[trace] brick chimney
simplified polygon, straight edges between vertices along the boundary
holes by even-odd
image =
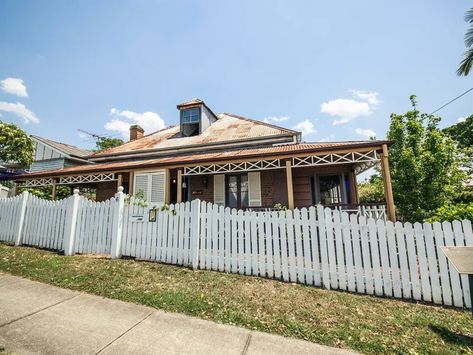
[[[144,134],[144,131],[142,127],[138,125],[131,125],[130,128],[130,141],[133,141],[142,138]]]

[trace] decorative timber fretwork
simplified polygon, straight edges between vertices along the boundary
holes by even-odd
[[[262,170],[279,169],[284,168],[284,163],[279,159],[272,160],[263,160],[252,162],[229,163],[225,163],[205,165],[201,165],[190,167],[185,167],[183,175],[194,175],[211,174],[215,174],[235,172],[241,172]]]
[[[40,178],[36,179],[29,179],[31,180],[20,181],[16,182],[17,186],[22,187],[32,187],[43,186],[52,185],[53,181],[53,178]]]
[[[380,157],[376,150],[370,150],[372,151],[362,152],[336,153],[320,155],[314,155],[303,157],[296,157],[292,158],[292,166],[295,167],[318,166],[342,164],[356,164],[359,171],[360,172],[374,165],[380,161]]]
[[[113,181],[117,180],[114,173],[104,173],[102,174],[79,175],[75,176],[64,176],[60,177],[58,183],[59,185],[74,184],[92,183],[99,182]]]

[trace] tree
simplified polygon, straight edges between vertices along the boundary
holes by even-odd
[[[24,167],[29,167],[33,159],[34,148],[33,143],[29,136],[21,129],[16,125],[0,121],[0,161],[7,162],[14,162],[19,164]]]
[[[414,221],[422,221],[429,217],[436,210],[446,203],[451,202],[462,189],[462,183],[466,177],[465,172],[461,169],[462,161],[455,141],[445,133],[438,128],[440,117],[424,113],[420,113],[417,109],[416,97],[414,95],[410,97],[413,109],[404,114],[392,114],[388,137],[395,142],[390,148],[389,161],[391,169],[393,194],[395,203],[399,214],[404,220]]]
[[[457,141],[460,148],[473,148],[473,115],[471,115],[464,120],[442,130]]]
[[[50,200],[52,199],[52,186],[40,186],[42,187],[26,188],[20,188],[19,192],[27,191],[32,194],[38,197],[43,199]],[[67,186],[57,185],[56,188],[56,200],[60,200],[66,198],[71,195],[71,188]]]
[[[383,181],[381,176],[377,172],[377,174],[372,175],[368,181],[362,182],[358,185],[358,194],[360,203],[384,203],[385,199],[384,192],[384,186]]]
[[[463,59],[460,64],[459,68],[457,70],[457,75],[461,76],[462,75],[467,76],[473,64],[473,7],[466,12],[465,17],[465,21],[469,23],[470,25],[466,32],[464,41],[467,48],[464,54]]]
[[[118,138],[104,137],[99,137],[96,143],[97,150],[99,151],[115,147],[124,144],[123,140]]]

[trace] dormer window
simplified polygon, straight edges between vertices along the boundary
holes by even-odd
[[[181,112],[181,130],[182,136],[187,137],[197,135],[200,133],[201,111],[199,107],[192,107],[194,108],[182,109]]]

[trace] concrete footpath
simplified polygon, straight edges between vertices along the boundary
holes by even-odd
[[[306,342],[248,330],[239,327],[223,325],[179,314],[165,312],[147,307],[68,290],[0,273],[0,348],[4,348],[7,354],[125,354],[129,353],[138,354],[349,354],[350,352]]]

